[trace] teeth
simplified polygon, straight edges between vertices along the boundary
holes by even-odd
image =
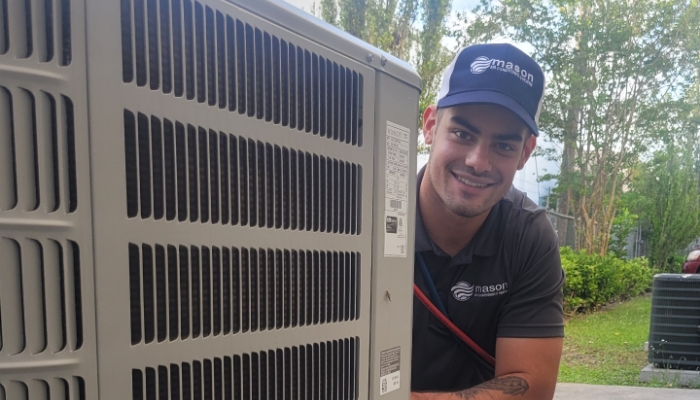
[[[470,181],[464,178],[458,177],[457,178],[458,180],[466,185],[478,188],[483,188],[487,186],[489,185],[487,184],[481,184]]]

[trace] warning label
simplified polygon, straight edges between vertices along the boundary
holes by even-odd
[[[390,349],[380,352],[380,396],[390,392],[391,392],[400,388],[400,347]]]
[[[407,219],[409,195],[409,180],[412,179],[409,172],[410,129],[387,121],[386,142],[385,203],[386,228],[385,233],[385,247],[384,254],[388,257],[407,257],[407,240],[408,234]]]

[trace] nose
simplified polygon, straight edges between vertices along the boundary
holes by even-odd
[[[489,146],[485,143],[479,143],[479,144],[470,148],[465,158],[465,165],[473,169],[475,174],[479,174],[483,173],[490,172],[492,168],[492,165],[489,158]]]

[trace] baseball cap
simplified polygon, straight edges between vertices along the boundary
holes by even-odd
[[[466,104],[485,103],[500,105],[512,111],[526,123],[535,135],[539,136],[537,124],[544,96],[545,79],[541,68],[533,59],[513,45],[504,43],[475,44],[461,49],[446,70],[437,99],[437,108],[443,108]]]

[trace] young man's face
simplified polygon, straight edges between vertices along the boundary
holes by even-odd
[[[528,127],[514,113],[500,106],[488,104],[471,104],[442,109],[438,112],[433,105],[424,114],[424,134],[426,143],[432,146],[425,177],[430,179],[429,183],[446,208],[458,216],[472,218],[488,212],[499,201],[503,198],[511,186],[516,171],[522,169],[536,145],[536,137],[529,133]]]

